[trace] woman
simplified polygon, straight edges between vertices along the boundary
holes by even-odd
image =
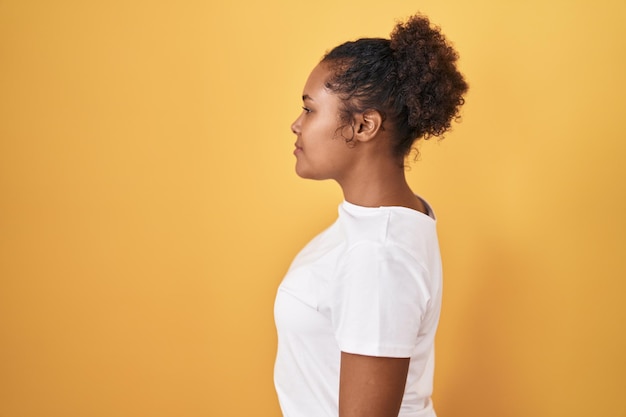
[[[436,27],[432,28],[426,16],[417,15],[396,26],[389,39],[361,39],[343,44],[330,51],[311,72],[303,91],[303,112],[292,125],[295,141],[296,172],[300,177],[312,179],[333,179],[341,186],[344,196],[336,222],[310,242],[295,258],[277,293],[275,315],[278,334],[278,350],[275,368],[275,384],[284,417],[435,417],[431,399],[434,359],[434,338],[441,306],[441,265],[433,211],[428,204],[411,190],[405,179],[404,162],[416,139],[442,135],[458,113],[467,85],[456,67],[457,54]]]

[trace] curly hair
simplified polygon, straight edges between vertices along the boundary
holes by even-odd
[[[409,153],[416,139],[443,135],[451,126],[451,121],[458,117],[459,108],[464,102],[463,96],[469,87],[456,67],[458,55],[437,27],[432,27],[427,17],[418,14],[396,25],[389,39],[377,38],[365,38],[344,43],[334,48],[323,57],[321,62],[327,65],[332,73],[324,86],[343,99],[342,120],[349,124],[354,114],[371,109],[377,110],[383,116],[383,130],[388,120],[396,140],[394,151],[403,156]]]

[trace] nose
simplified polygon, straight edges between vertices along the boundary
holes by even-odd
[[[292,133],[296,134],[297,136],[300,132],[300,117],[302,116],[299,116],[291,125],[291,129]]]

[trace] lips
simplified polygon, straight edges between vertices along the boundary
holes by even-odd
[[[302,147],[300,146],[296,143],[295,145],[294,143],[295,148],[294,150],[294,154],[298,153],[302,151]]]

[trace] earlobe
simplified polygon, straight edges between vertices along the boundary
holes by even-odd
[[[369,109],[356,116],[355,125],[355,139],[362,142],[366,142],[371,140],[377,135],[381,128],[382,124],[382,115],[377,110]]]

